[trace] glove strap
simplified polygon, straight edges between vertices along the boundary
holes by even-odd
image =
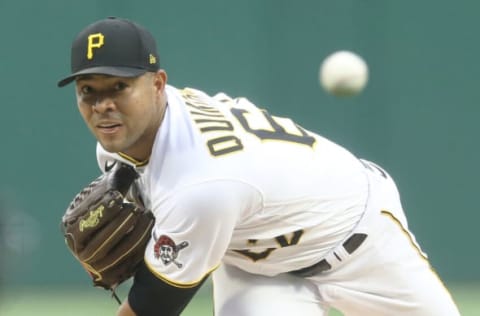
[[[119,298],[116,293],[114,288],[113,288],[111,289],[110,289],[112,293],[112,297],[116,300],[119,305],[121,305],[121,302]]]

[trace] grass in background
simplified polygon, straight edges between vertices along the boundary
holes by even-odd
[[[7,291],[5,289],[0,297],[0,315],[5,316],[63,316],[67,315],[72,316],[102,316],[115,315],[118,305],[108,292],[100,289],[84,289],[52,288],[26,288]],[[476,316],[480,314],[480,284],[475,285],[464,285],[450,286],[450,290],[459,307],[462,316]],[[209,316],[213,315],[210,298],[211,290],[210,285],[205,285],[184,312],[181,316]],[[333,311],[329,316],[338,316],[343,314]],[[124,291],[119,291],[120,297],[124,297],[126,293]],[[159,307],[159,315],[162,311]]]

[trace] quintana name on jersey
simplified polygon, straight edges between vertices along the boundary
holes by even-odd
[[[206,144],[211,155],[215,156],[219,156],[243,150],[244,146],[241,135],[246,134],[253,135],[261,141],[282,141],[291,143],[304,145],[312,147],[315,143],[316,139],[312,136],[308,134],[306,130],[294,123],[291,119],[272,116],[266,111],[258,108],[245,98],[239,98],[233,99],[222,93],[216,95],[213,99],[219,103],[219,107],[212,106],[212,98],[194,89],[187,88],[180,91],[188,108],[190,115],[202,134],[206,135],[207,140]]]

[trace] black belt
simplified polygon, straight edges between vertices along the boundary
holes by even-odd
[[[310,277],[317,274],[330,270],[332,267],[330,263],[326,259],[322,259],[322,260],[311,266],[288,272],[291,274],[301,277]],[[352,254],[356,250],[357,250],[367,237],[367,234],[360,233],[356,233],[349,237],[342,245],[345,250],[348,254]],[[341,261],[340,257],[334,253],[335,256]]]

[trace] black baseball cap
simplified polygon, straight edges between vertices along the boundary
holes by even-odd
[[[74,81],[77,76],[88,74],[100,74],[123,77],[135,77],[141,75],[146,72],[156,72],[159,68],[159,57],[157,51],[155,40],[150,32],[143,27],[129,20],[115,17],[110,17],[90,24],[78,34],[72,44],[71,51],[71,74],[58,82],[58,86],[62,87]]]

